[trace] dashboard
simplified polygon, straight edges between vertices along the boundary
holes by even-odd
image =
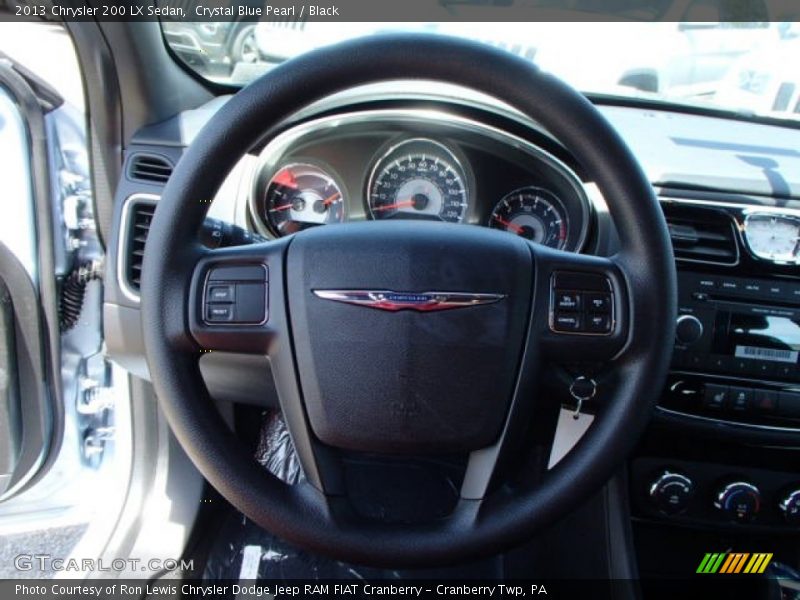
[[[253,175],[248,204],[251,223],[263,236],[278,237],[321,225],[364,220],[434,220],[457,224],[496,228],[557,249],[580,251],[584,246],[594,213],[580,178],[568,165],[538,145],[482,122],[438,111],[410,109],[357,111],[311,120],[281,133],[260,151],[258,165]]]
[[[741,535],[796,533],[800,524],[800,483],[793,451],[800,443],[800,152],[800,133],[796,129],[640,107],[598,106],[637,155],[659,198],[672,236],[679,286],[678,336],[667,386],[661,391],[652,430],[630,462],[630,498],[638,536],[653,536],[659,546],[675,525]],[[240,160],[212,201],[205,239],[210,245],[222,244],[232,226],[245,233],[235,243],[286,236],[304,229],[367,220],[439,220],[461,227],[492,227],[565,251],[611,256],[619,246],[616,231],[601,193],[563,146],[540,126],[490,98],[436,85],[411,95],[394,83],[348,92],[303,110]],[[227,100],[219,97],[207,106],[139,131],[127,151],[125,176],[117,189],[114,238],[108,252],[116,273],[106,285],[104,315],[108,352],[128,370],[147,379],[139,312],[138,281],[147,229],[165,181],[195,134]],[[210,353],[199,360],[209,392],[218,400],[265,406],[263,390],[271,387],[270,365],[261,357]],[[657,573],[672,560],[666,551],[642,570]],[[692,539],[675,534],[681,555]]]
[[[671,231],[679,284],[678,336],[666,388],[652,391],[659,399],[651,429],[629,462],[629,498],[637,545],[651,549],[640,556],[642,574],[680,576],[687,572],[675,557],[699,555],[718,547],[758,548],[767,535],[777,560],[800,560],[792,537],[800,530],[800,480],[795,449],[800,445],[800,154],[800,130],[707,115],[672,112],[660,107],[597,106],[630,146],[655,189]],[[414,93],[395,82],[349,91],[304,109],[277,131],[265,132],[267,141],[244,156],[212,199],[205,238],[209,245],[222,244],[232,226],[245,233],[231,244],[286,236],[302,229],[378,219],[441,220],[459,227],[494,227],[566,251],[609,256],[618,248],[617,233],[601,193],[566,149],[539,125],[489,97],[439,85],[417,84]],[[149,223],[168,175],[198,131],[228,99],[221,97],[197,109],[138,131],[126,151],[125,175],[117,188],[104,308],[105,336],[110,356],[132,373],[148,379],[139,309],[138,282]],[[199,366],[211,395],[218,401],[266,406],[263,389],[271,389],[270,364],[260,356],[230,356],[215,352],[202,356]]]

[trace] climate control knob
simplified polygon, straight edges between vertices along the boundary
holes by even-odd
[[[698,318],[692,315],[680,315],[676,322],[676,341],[681,344],[690,345],[698,341],[702,336],[704,331],[702,323]]]
[[[780,502],[779,507],[787,523],[794,525],[800,525],[800,489],[790,491]]]
[[[694,483],[690,478],[682,474],[669,471],[665,471],[654,480],[649,489],[649,496],[651,501],[660,512],[671,515],[678,514],[685,511],[694,492]]]
[[[740,481],[731,483],[723,487],[718,494],[714,506],[720,510],[727,517],[731,520],[739,522],[749,522],[757,515],[760,509],[761,501],[761,495],[759,490],[755,485],[745,482]]]

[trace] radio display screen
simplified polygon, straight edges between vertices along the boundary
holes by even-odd
[[[800,320],[781,316],[772,316],[752,314],[723,313],[717,315],[722,318],[716,323],[727,330],[727,335],[717,336],[717,346],[721,342],[724,348],[716,348],[721,353],[738,358],[796,364],[800,355]]]

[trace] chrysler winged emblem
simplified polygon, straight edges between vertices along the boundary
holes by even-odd
[[[454,292],[401,292],[381,290],[312,290],[318,298],[389,311],[413,310],[420,312],[428,312],[453,309],[495,303],[505,298],[505,294]]]

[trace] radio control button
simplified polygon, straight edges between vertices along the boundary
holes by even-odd
[[[730,408],[735,411],[740,412],[748,411],[752,404],[753,392],[750,388],[732,387],[730,389]]]
[[[768,296],[777,299],[781,298],[782,300],[785,296],[787,289],[784,285],[780,284],[776,284],[770,283],[765,286],[765,290]]]
[[[751,368],[754,375],[761,377],[768,377],[774,374],[776,368],[774,364],[767,361],[757,361]]]
[[[571,332],[582,331],[582,319],[580,314],[572,313],[556,313],[554,317],[554,329],[558,331]]]
[[[555,294],[556,298],[556,308],[560,311],[580,311],[581,307],[581,295],[576,292],[557,291]]]
[[[722,291],[735,291],[739,290],[739,282],[736,280],[726,279],[721,281],[719,286]]]
[[[695,370],[706,366],[706,362],[704,359],[703,355],[695,353],[690,353],[687,357],[685,362],[687,367]]]
[[[676,324],[676,341],[682,344],[690,345],[698,341],[702,336],[704,330],[701,321],[696,317],[692,315],[682,315],[678,317]]]
[[[598,313],[609,313],[611,309],[611,302],[609,294],[585,294],[586,308],[587,310]]]
[[[743,289],[746,293],[753,295],[760,295],[763,291],[763,286],[758,282],[748,282],[744,284]]]
[[[703,404],[705,407],[713,409],[721,409],[728,406],[730,397],[730,389],[728,386],[724,386],[713,384],[707,384],[705,387],[705,392]]]
[[[717,279],[713,278],[705,277],[701,277],[698,281],[698,287],[705,290],[712,290],[717,289],[718,285]]]
[[[611,322],[609,314],[588,314],[585,318],[586,331],[594,333],[608,333],[611,329]]]

